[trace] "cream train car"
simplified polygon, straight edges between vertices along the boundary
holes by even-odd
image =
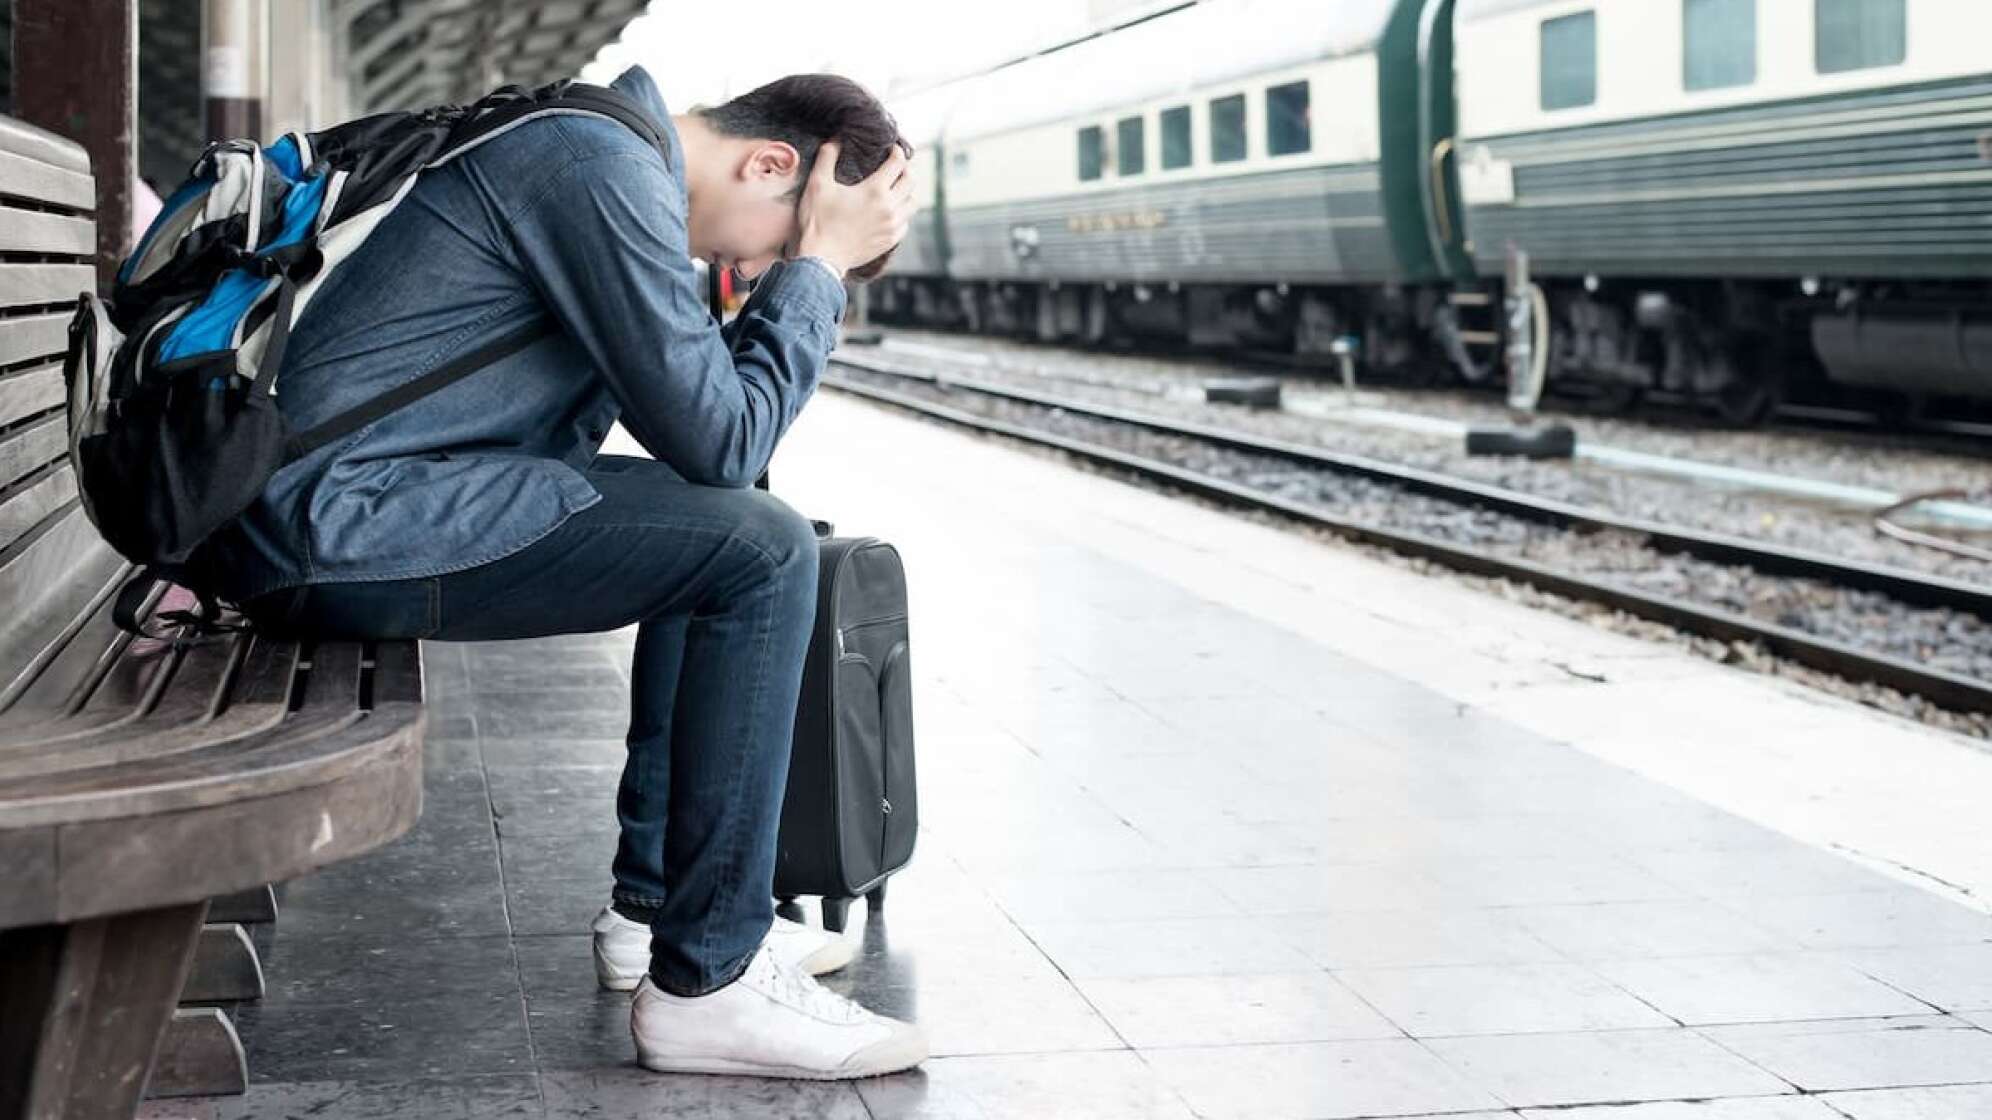
[[[1460,0],[1455,19],[1460,194],[1476,273],[1499,276],[1506,245],[1525,247],[1556,308],[1553,377],[1586,379],[1627,394],[1655,387],[1710,395],[1741,419],[1776,399],[1780,373],[1816,362],[1837,383],[1917,393],[1992,396],[1992,3],[1981,0]]]
[[[939,92],[917,109],[938,169],[915,247],[879,287],[881,318],[1090,342],[1133,337],[1319,353],[1334,336],[1356,334],[1368,365],[1452,370],[1478,380],[1499,368],[1503,258],[1510,244],[1527,250],[1550,301],[1550,380],[1627,403],[1654,389],[1689,396],[1741,421],[1763,413],[1794,377],[1829,397],[1848,385],[1871,401],[1902,403],[1936,395],[1992,397],[1992,392],[1992,0],[1209,0],[1194,7]]]
[[[1379,45],[1401,0],[1210,0],[1203,4],[961,84],[919,105],[922,119],[940,119],[938,222],[917,221],[921,261],[943,260],[944,274],[898,267],[880,292],[884,316],[927,321],[941,315],[973,329],[1020,330],[1046,338],[1100,339],[1130,332],[1211,342],[1253,337],[1322,347],[1345,318],[1323,287],[1379,287],[1413,278],[1394,248],[1382,201],[1384,143],[1378,109]]]

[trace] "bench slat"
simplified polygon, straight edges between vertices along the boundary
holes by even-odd
[[[47,364],[27,368],[0,378],[0,426],[9,426],[26,417],[62,406],[67,402],[61,363],[58,359]]]
[[[75,142],[48,130],[12,117],[0,116],[0,150],[59,168],[87,174],[91,169],[87,150]]]
[[[127,637],[103,653],[104,668],[66,701],[62,728],[65,738],[136,721],[160,698],[181,656],[168,641]]]
[[[202,688],[170,688],[179,663],[191,658],[163,649],[135,654],[129,651],[146,646],[146,640],[129,641],[123,637],[104,649],[97,665],[85,669],[68,697],[58,697],[43,722],[9,727],[0,739],[0,780],[17,780],[39,774],[86,769],[166,752],[175,738],[184,738],[193,746],[208,737],[203,720],[210,699]],[[78,711],[72,706],[81,696],[88,695],[89,705]],[[40,701],[32,695],[23,698],[22,708]],[[214,656],[213,651],[197,651],[205,659]],[[279,711],[266,722],[273,724],[282,716]]]
[[[0,365],[9,365],[32,359],[61,359],[68,346],[68,324],[72,315],[60,311],[0,320]],[[4,232],[0,232],[0,241],[4,241]]]
[[[376,705],[386,703],[421,703],[423,698],[423,680],[420,648],[418,643],[410,641],[380,642],[373,651],[374,669],[373,699]]]
[[[11,433],[0,441],[0,485],[10,485],[65,458],[67,454],[67,425],[64,416],[57,414]]]
[[[322,641],[315,644],[310,651],[310,671],[305,680],[305,687],[300,706],[301,711],[329,708],[342,711],[357,710],[359,705],[363,650],[361,643],[344,641]]]
[[[62,263],[15,263],[0,265],[0,306],[9,308],[51,304],[75,300],[81,292],[95,289],[94,271],[89,265]],[[4,221],[9,213],[0,208],[0,221]]]
[[[421,796],[421,744],[417,710],[401,707],[383,719],[378,714],[302,744],[292,743],[266,771],[248,767],[209,784],[207,792],[218,795],[196,811],[171,809],[168,798],[123,799],[131,814],[99,819],[77,819],[74,811],[64,814],[69,823],[46,822],[58,832],[63,861],[55,921],[128,909],[148,896],[190,894],[207,897],[291,877],[374,849],[406,833],[419,815]],[[19,814],[12,805],[0,804],[0,828],[11,826]],[[135,827],[132,815],[145,817],[143,827]],[[160,876],[159,868],[173,868],[171,876]]]
[[[95,224],[91,219],[51,213],[9,209],[0,225],[0,251],[40,253],[49,255],[84,257],[95,250]]]
[[[116,595],[105,595],[98,601],[93,612],[24,689],[0,721],[0,758],[29,751],[41,754],[50,743],[63,737],[90,733],[106,721],[100,716],[91,724],[68,727],[59,722],[87,697],[99,679],[111,671],[133,639],[117,627],[111,611]]]
[[[173,686],[166,689],[157,706],[142,718],[73,736],[41,740],[33,727],[0,740],[0,782],[62,771],[80,772],[85,769],[137,760],[163,759],[177,752],[212,745],[273,728],[285,717],[287,706],[282,695],[260,704],[236,704],[218,719],[210,719],[218,704],[217,690],[226,688],[229,678],[278,666],[252,666],[245,656],[248,638],[216,634],[189,647],[174,672]],[[66,730],[69,720],[48,725],[52,733]],[[288,662],[279,667],[288,675]]]
[[[89,172],[59,167],[28,156],[0,150],[0,193],[70,207],[87,212],[95,209],[94,184]]]
[[[0,725],[5,725],[6,714],[47,662],[52,648],[75,630],[93,602],[112,591],[129,567],[96,533],[79,507],[70,507],[0,553],[0,617],[10,621],[0,633]]]
[[[9,547],[78,496],[74,472],[65,465],[16,490],[0,503],[0,551]]]
[[[287,790],[335,781],[347,770],[365,762],[366,751],[351,752],[348,737],[365,747],[370,738],[420,732],[420,708],[395,704],[370,715],[351,710],[294,713],[278,727],[222,742],[203,743],[161,759],[141,759],[80,771],[58,771],[14,782],[8,799],[0,802],[0,829],[23,825],[159,814],[214,808],[266,791]]]
[[[280,710],[288,707],[302,651],[296,642],[253,633],[250,638],[251,649],[224,703],[225,713],[232,713],[241,708],[275,707]]]
[[[354,725],[371,721],[356,707],[362,648],[354,642],[323,642],[311,651],[301,707],[287,719],[282,717],[290,694],[287,680],[280,692],[274,674],[254,667],[243,677],[258,703],[231,702],[221,718],[184,736],[185,743],[173,744],[171,731],[162,736],[181,750],[148,750],[142,739],[120,757],[100,765],[49,767],[46,754],[15,748],[3,774],[10,776],[8,802],[0,803],[0,829],[15,820],[40,820],[56,809],[68,817],[133,814],[142,803],[153,813],[216,804],[240,792],[233,784],[239,778],[243,788],[255,788],[259,782],[285,789],[304,781],[322,780],[326,744]],[[419,708],[401,703],[383,706],[381,714],[419,722]],[[285,645],[271,642],[270,659],[279,660]],[[73,803],[91,801],[87,811]]]

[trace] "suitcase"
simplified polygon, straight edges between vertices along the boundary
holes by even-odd
[[[918,829],[906,586],[901,558],[892,545],[873,537],[836,537],[829,522],[815,521],[820,548],[818,605],[799,696],[774,877],[774,894],[785,904],[802,895],[820,896],[824,928],[842,933],[851,901],[865,895],[871,914],[882,911],[887,878],[911,860]],[[709,270],[708,298],[715,320],[724,320],[718,273]],[[765,472],[755,485],[768,488]]]
[[[911,860],[917,832],[917,796],[905,578],[899,553],[889,544],[874,537],[836,537],[819,521],[820,554],[818,608],[801,684],[774,878],[775,895],[786,902],[800,895],[820,895],[824,928],[842,932],[851,900],[866,895],[872,914],[883,908],[887,878]]]

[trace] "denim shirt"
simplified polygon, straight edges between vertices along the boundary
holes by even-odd
[[[846,294],[831,272],[810,262],[777,263],[760,281],[739,315],[722,329],[710,316],[689,254],[683,149],[654,82],[641,67],[631,67],[612,83],[650,111],[667,133],[669,160],[634,132],[607,117],[557,114],[521,125],[420,178],[401,203],[321,287],[295,325],[277,384],[278,407],[294,431],[307,429],[465,352],[547,318],[558,332],[282,469],[247,512],[212,542],[220,591],[237,601],[298,584],[428,577],[493,562],[533,543],[601,498],[583,475],[614,422],[621,421],[647,451],[696,485],[750,486],[814,389],[836,336]]]

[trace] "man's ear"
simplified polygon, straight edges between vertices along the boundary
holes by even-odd
[[[771,179],[784,180],[793,179],[799,171],[801,163],[800,155],[792,145],[781,141],[765,141],[756,145],[749,154],[744,170],[749,179]]]

